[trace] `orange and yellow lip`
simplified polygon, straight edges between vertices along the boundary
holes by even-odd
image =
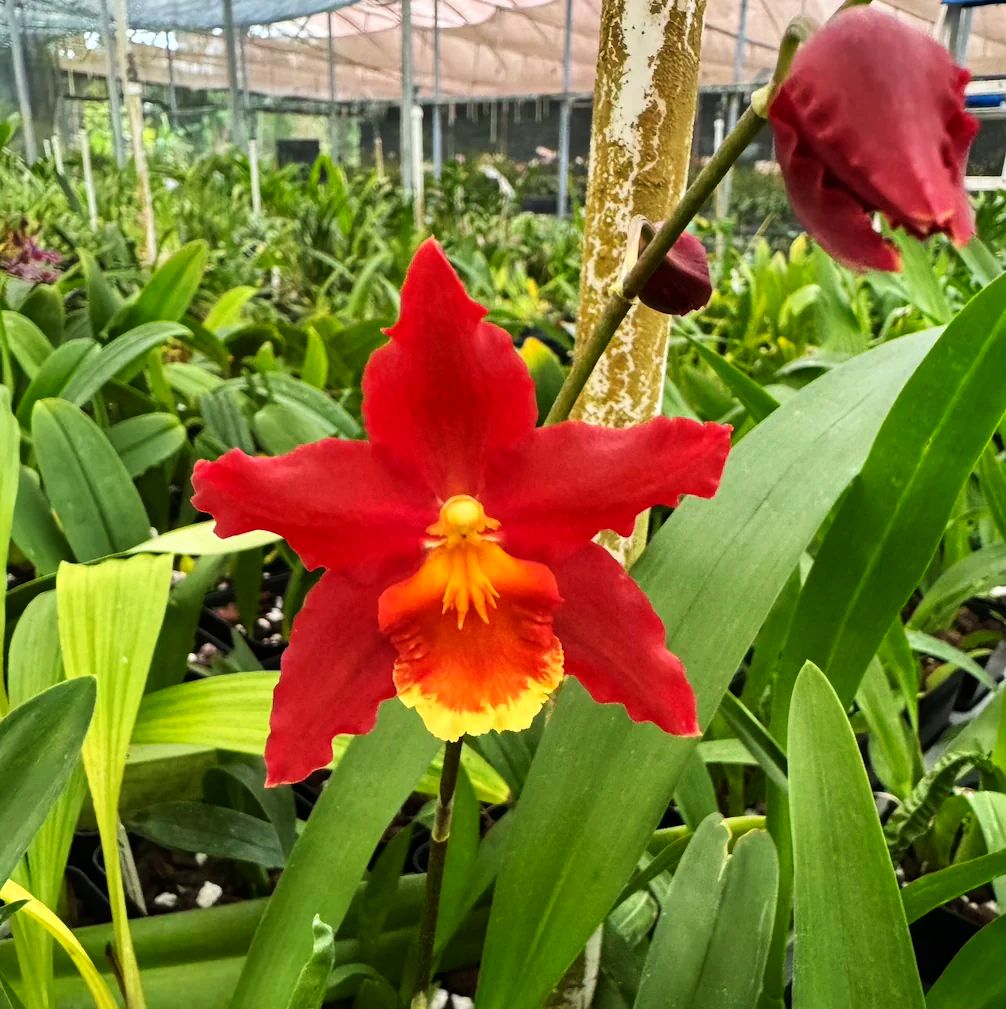
[[[400,701],[417,710],[430,732],[442,739],[455,740],[464,735],[527,728],[563,676],[563,651],[552,630],[552,613],[561,601],[552,572],[544,565],[511,557],[495,539],[500,523],[486,514],[480,501],[467,495],[457,495],[443,504],[438,521],[427,529],[431,537],[426,557],[417,574],[386,589],[379,602],[379,624],[399,651],[393,674]]]

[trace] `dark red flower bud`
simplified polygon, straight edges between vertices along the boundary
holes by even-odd
[[[641,302],[655,311],[670,315],[683,315],[702,308],[709,302],[712,292],[707,253],[700,240],[686,231],[679,237],[661,264],[645,284],[639,296]],[[657,232],[654,226],[642,216],[636,216],[630,225],[625,262],[623,266],[623,277],[628,273]]]
[[[947,51],[931,38],[884,13],[860,6],[838,15],[798,51],[789,76],[773,98],[768,114],[775,131],[779,160],[793,208],[805,227],[832,256],[852,267],[894,270],[901,268],[897,249],[874,229],[872,215],[878,211],[893,225],[921,239],[942,231],[962,246],[974,235],[974,217],[963,184],[968,152],[979,124],[965,111],[963,96],[970,74],[955,65]]]

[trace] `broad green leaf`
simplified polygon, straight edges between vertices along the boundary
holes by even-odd
[[[227,291],[220,295],[205,317],[203,324],[207,329],[219,335],[221,330],[234,325],[238,322],[245,306],[258,292],[258,288],[251,286],[238,286]]]
[[[175,529],[138,544],[130,549],[129,553],[166,553],[189,556],[207,556],[231,554],[272,544],[282,540],[278,535],[264,531],[256,531],[226,538],[218,537],[214,531],[215,523],[211,520]]]
[[[309,958],[302,968],[286,1005],[286,1009],[320,1009],[325,999],[328,981],[335,964],[335,936],[333,930],[316,914],[312,922],[313,944]]]
[[[857,691],[856,700],[870,730],[869,751],[876,774],[890,792],[902,799],[910,792],[915,781],[917,765],[921,765],[921,754],[917,754],[917,745],[914,734],[910,736],[908,723],[902,716],[902,707],[890,685],[885,669],[879,660],[874,659],[870,663]]]
[[[56,685],[18,706],[0,720],[0,767],[4,768],[0,781],[0,878],[7,879],[62,791],[75,767],[95,703],[95,681],[89,677],[77,683]]]
[[[115,944],[131,1009],[145,1006],[128,923],[118,841],[118,804],[128,749],[148,670],[168,598],[172,566],[170,556],[142,557],[125,560],[112,559],[96,565],[62,565],[56,575],[60,639],[67,678],[71,679],[90,674],[97,679],[98,694],[94,718],[83,749],[83,759],[99,829],[115,930]]]
[[[128,473],[134,478],[173,457],[186,442],[186,432],[179,420],[171,413],[148,413],[124,420],[108,429],[108,439],[119,455]]]
[[[778,870],[773,842],[764,830],[749,833],[738,841],[731,856],[728,852],[731,832],[716,813],[700,824],[680,862],[662,905],[661,914],[645,963],[633,1009],[753,1009],[757,1001],[772,928]]]
[[[11,538],[34,565],[38,574],[43,575],[54,573],[62,560],[72,560],[73,555],[66,538],[54,519],[50,504],[41,488],[38,474],[27,466],[21,466],[11,534]]]
[[[147,695],[143,701],[136,721],[132,740],[134,744],[179,744],[226,750],[258,756],[264,752],[273,693],[279,674],[268,672],[240,672],[176,685]],[[469,746],[462,750],[462,765],[480,800],[492,803],[505,802],[509,796],[509,789],[494,769]],[[438,756],[416,787],[433,795],[438,788],[442,755]],[[354,737],[338,736],[332,741],[335,760],[340,760]]]
[[[908,630],[908,639],[913,650],[939,658],[966,672],[991,690],[995,690],[996,685],[991,676],[968,655],[947,641],[916,630]]]
[[[558,357],[548,345],[534,337],[527,337],[520,348],[519,353],[527,366],[535,385],[539,422],[543,422],[547,416],[565,378],[565,373]]]
[[[904,388],[881,427],[858,477],[854,480],[824,538],[802,592],[782,661],[781,680],[789,683],[804,660],[810,659],[826,670],[842,699],[850,703],[866,668],[898,613],[922,578],[941,537],[960,490],[1006,409],[1006,388],[998,377],[1006,372],[1006,276],[977,295],[949,325]]]
[[[83,271],[86,284],[88,311],[92,332],[95,337],[99,336],[122,305],[122,298],[103,274],[96,260],[88,250],[80,247],[77,252]]]
[[[20,429],[11,411],[10,391],[5,387],[0,386],[0,571],[6,572],[10,540],[14,519],[19,480],[20,450]],[[7,706],[4,687],[2,645],[0,645],[0,716],[6,712]],[[4,607],[0,612],[0,644],[5,640],[6,611]]]
[[[13,311],[2,311],[2,323],[10,353],[18,363],[29,380],[34,379],[45,361],[53,352],[53,346],[37,325],[26,316]]]
[[[149,524],[142,501],[123,464],[104,434],[78,407],[59,399],[48,399],[35,404],[32,421],[32,435],[39,466],[49,500],[59,518],[77,560],[88,561],[128,549],[149,537]]]
[[[725,358],[701,342],[689,337],[690,342],[703,361],[714,371],[744,407],[754,421],[759,422],[779,407],[779,403],[763,386],[759,384]]]
[[[992,791],[979,791],[968,796],[968,800],[977,819],[987,848],[989,852],[1000,851],[1006,848],[1006,794]],[[992,880],[999,908],[1006,908],[1006,872]]]
[[[203,852],[213,857],[242,860],[271,868],[285,866],[286,858],[273,825],[257,817],[233,809],[188,801],[163,802],[128,817],[129,830],[165,847],[191,852]]]
[[[908,295],[907,300],[927,315],[932,322],[945,324],[951,320],[952,312],[940,281],[933,268],[928,247],[902,229],[892,229],[890,235],[900,249],[902,261],[901,279]]]
[[[383,705],[376,728],[365,736],[356,737],[337,766],[296,845],[254,937],[230,1009],[259,1009],[263,1006],[284,1005],[312,948],[311,921],[316,913],[334,928],[339,928],[375,845],[439,747],[412,712],[394,702]]]
[[[81,364],[61,392],[61,397],[79,406],[88,402],[111,380],[143,358],[155,347],[159,346],[171,338],[183,335],[189,332],[182,326],[173,322],[148,322],[126,332],[112,340]]]
[[[979,461],[977,473],[982,494],[987,508],[1000,537],[1006,540],[1006,461],[999,458],[994,441],[986,447]]]
[[[1006,847],[967,861],[953,864],[935,872],[926,874],[911,882],[900,891],[908,922],[912,923],[938,907],[983,885],[1000,876],[1006,876]]]
[[[172,362],[164,366],[164,376],[170,386],[173,390],[191,403],[196,403],[203,395],[213,391],[221,386],[223,380],[218,376],[197,365],[186,362]]]
[[[48,907],[12,880],[8,880],[0,889],[0,897],[6,901],[26,901],[20,913],[30,916],[41,924],[62,946],[84,981],[97,1009],[118,1009],[118,1005],[108,986],[70,928]]]
[[[992,283],[1003,271],[1002,266],[994,253],[976,236],[965,246],[956,250],[958,254],[980,286],[984,287]]]
[[[147,693],[180,683],[185,678],[189,654],[194,650],[195,637],[205,597],[221,578],[227,559],[227,555],[212,555],[198,560],[190,571],[173,585],[146,686]]]
[[[140,292],[136,300],[122,309],[116,319],[112,321],[111,329],[113,333],[121,333],[146,323],[158,321],[176,322],[182,318],[199,288],[208,258],[208,247],[206,241],[196,240],[184,246],[155,271],[150,280]]]
[[[88,339],[74,339],[58,347],[44,362],[19,401],[16,413],[19,423],[26,428],[30,425],[32,413],[35,403],[42,399],[59,396],[77,371],[99,353],[99,346],[95,341]]]
[[[924,1009],[925,1004],[905,915],[865,768],[841,701],[822,672],[809,662],[800,674],[794,689],[788,739],[789,775],[793,833],[795,925],[793,1009]]]
[[[712,501],[686,500],[665,524],[633,570],[669,630],[669,647],[682,658],[696,692],[703,723],[711,718],[744,655],[818,529],[866,457],[873,438],[896,395],[939,334],[930,332],[908,335],[855,358],[821,377],[762,421],[732,452],[719,492]],[[594,704],[572,680],[566,681],[514,813],[511,839],[497,883],[480,976],[479,1009],[537,1009],[615,903],[667,806],[693,742],[669,738],[652,726],[633,724],[620,709]]]
[[[325,389],[329,370],[329,360],[323,339],[313,327],[309,327],[307,331],[307,342],[304,361],[301,371],[301,379],[307,384],[319,389]]]
[[[281,403],[269,403],[255,413],[252,424],[255,435],[260,444],[272,455],[285,454],[302,445],[317,441],[332,434],[331,427],[306,412],[293,409]]]
[[[925,593],[909,621],[911,627],[926,631],[940,630],[951,621],[962,603],[972,596],[980,596],[997,586],[1006,583],[1006,543],[990,543],[968,555],[942,572]]]
[[[1006,1002],[1006,972],[1003,968],[1003,951],[1006,944],[1006,916],[1001,916],[984,927],[960,950],[929,991],[926,1002],[927,1009],[1000,1009]]]
[[[728,691],[723,696],[720,711],[729,727],[735,732],[748,751],[754,756],[768,777],[779,787],[785,791],[788,787],[786,776],[786,757],[779,745],[766,729],[738,698]]]
[[[53,907],[59,903],[68,855],[87,789],[82,763],[77,759],[64,789],[33,838],[25,858],[12,876],[46,906]],[[19,619],[10,643],[9,678],[10,700],[15,709],[65,679],[59,640],[55,592],[46,592],[32,601]],[[24,915],[12,924],[25,992],[31,1006],[52,1004],[51,990],[53,971],[51,934],[32,916]]]
[[[361,426],[347,410],[323,391],[282,372],[267,374],[264,379],[274,401],[304,415],[306,421],[323,427],[328,434],[358,439],[362,434]]]

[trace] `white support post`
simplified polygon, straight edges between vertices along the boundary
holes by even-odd
[[[38,150],[35,134],[21,32],[16,0],[5,0],[8,32],[11,48],[11,55],[21,123],[21,130],[24,143],[25,157],[28,164],[33,164],[38,159]]]
[[[402,91],[399,128],[400,166],[403,191],[407,196],[412,194],[413,172],[412,131],[413,83],[413,51],[411,5],[411,0],[401,0],[401,65]]]
[[[62,142],[58,132],[51,137],[51,147],[56,170],[59,175],[65,175],[65,171]]]
[[[569,206],[568,192],[570,161],[570,136],[572,105],[571,86],[573,9],[572,0],[566,0],[562,80],[563,94],[559,122],[559,140],[557,216],[561,219],[567,217]]]
[[[419,105],[414,105],[411,111],[411,150],[413,171],[412,186],[414,201],[414,216],[417,229],[421,232],[425,227],[425,212],[424,201],[425,189],[423,147],[423,108]]]
[[[257,217],[261,216],[262,209],[259,166],[258,162],[257,139],[253,137],[248,139],[248,154],[250,173],[250,183],[253,215]]]
[[[86,129],[81,129],[79,135],[86,199],[90,226],[95,232],[98,228],[98,214],[89,135]]]
[[[434,178],[439,181],[442,175],[443,155],[442,120],[443,110],[440,102],[441,92],[441,66],[439,10],[439,0],[434,0],[433,48],[434,78],[432,136],[432,149],[433,171]]]
[[[340,149],[336,102],[337,98],[337,81],[335,44],[333,28],[333,12],[329,11],[327,15],[327,26],[328,32],[327,45],[328,67],[329,109],[328,119],[330,152],[332,160],[337,163],[340,159]]]
[[[385,178],[383,147],[383,141],[381,137],[375,130],[373,145],[375,167],[375,171],[378,178],[382,180]]]
[[[125,167],[127,159],[122,126],[122,107],[116,57],[116,47],[112,29],[108,0],[100,0],[98,7],[100,33],[106,56],[106,83],[114,153],[117,166],[121,169]]]
[[[137,178],[140,209],[145,240],[145,262],[149,267],[155,263],[157,252],[156,229],[149,172],[144,144],[144,128],[142,102],[142,87],[139,81],[130,79],[128,46],[129,42],[129,29],[126,0],[116,0],[116,47],[118,66],[130,127],[134,164]]]

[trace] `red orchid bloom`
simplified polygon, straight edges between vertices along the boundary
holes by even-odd
[[[330,762],[332,737],[371,730],[379,704],[397,694],[440,739],[527,727],[566,673],[577,677],[598,702],[621,702],[633,718],[684,736],[698,732],[694,698],[680,661],[666,650],[664,627],[637,585],[591,537],[607,527],[628,535],[639,512],[657,503],[675,505],[683,493],[709,497],[716,491],[730,443],[730,428],[683,419],[658,419],[631,429],[612,430],[575,422],[537,429],[535,387],[507,332],[483,321],[487,311],[469,298],[436,241],[428,240],[413,259],[402,292],[400,318],[365,369],[363,411],[370,442],[325,439],[276,458],[252,458],[238,450],[195,467],[193,504],[214,516],[221,537],[263,528],[283,535],[309,568],[326,568],[296,620],[274,699],[266,758],[271,785],[297,781]]]
[[[974,216],[963,184],[968,152],[979,124],[964,109],[964,89],[970,77],[936,41],[885,13],[862,7],[839,13],[798,51],[790,73],[768,108],[776,138],[778,157],[793,209],[808,230],[835,259],[854,267],[898,271],[901,262],[897,249],[873,228],[872,214],[880,213],[892,224],[921,239],[941,231],[963,246],[974,234]]]

